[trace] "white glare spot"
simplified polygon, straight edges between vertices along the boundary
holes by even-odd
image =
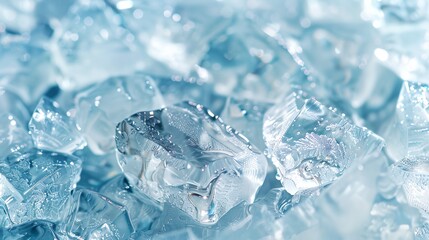
[[[377,58],[381,61],[383,61],[383,62],[388,60],[389,56],[388,52],[387,51],[383,49],[378,48],[374,50],[374,53]]]
[[[133,2],[130,0],[122,0],[124,1],[120,1],[116,4],[116,8],[119,10],[122,10],[129,9],[133,7]]]

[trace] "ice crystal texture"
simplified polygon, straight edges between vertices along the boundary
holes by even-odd
[[[34,144],[37,148],[42,149],[60,152],[68,153],[70,154],[76,150],[84,147],[86,143],[74,120],[69,117],[65,111],[61,109],[57,103],[47,98],[42,98],[34,111],[29,123],[29,128]]]
[[[116,132],[116,142],[119,153],[119,162],[126,176],[144,193],[161,202],[167,201],[186,212],[199,222],[208,224],[215,222],[230,209],[243,201],[252,203],[257,190],[261,186],[266,174],[267,163],[265,158],[255,147],[251,146],[246,138],[228,125],[210,111],[201,105],[190,102],[183,103],[157,110],[136,113],[118,124]]]
[[[336,113],[335,109],[325,107],[314,99],[306,99],[298,94],[292,94],[266,112],[263,130],[264,137],[268,148],[272,156],[273,163],[277,168],[280,180],[287,191],[293,194],[300,191],[325,185],[330,183],[342,175],[345,169],[349,167],[353,161],[357,161],[374,151],[380,151],[382,144],[382,139],[369,131],[353,125],[341,114]]]
[[[61,221],[64,217],[64,213],[67,209],[71,195],[71,191],[75,188],[80,174],[82,161],[78,158],[68,155],[53,152],[38,150],[31,150],[21,154],[11,154],[0,162],[0,173],[1,199],[0,208],[2,213],[0,219],[0,225],[3,227],[9,227],[21,224],[28,221],[40,219],[55,222]]]
[[[429,149],[429,0],[204,0],[0,0],[0,239],[368,239],[429,239],[428,169]]]

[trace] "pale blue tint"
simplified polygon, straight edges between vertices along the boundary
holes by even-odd
[[[34,149],[24,153],[13,153],[0,162],[0,177],[1,195],[0,210],[2,213],[0,216],[0,227],[10,227],[24,223],[28,221],[39,219],[48,220],[54,222],[59,222],[63,220],[70,203],[71,191],[75,188],[79,178],[82,162],[79,158],[64,154]]]
[[[252,203],[257,190],[262,184],[266,174],[267,163],[265,158],[256,148],[251,145],[245,137],[222,121],[209,110],[201,105],[190,102],[183,103],[153,111],[140,112],[135,114],[118,124],[116,132],[116,144],[119,152],[118,159],[122,169],[133,185],[137,186],[144,193],[161,202],[167,201],[179,208],[203,224],[212,224],[233,207],[243,201]]]
[[[29,123],[29,130],[35,146],[40,149],[61,152],[70,154],[79,149],[83,148],[86,144],[82,134],[77,127],[76,122],[63,110],[60,107],[57,103],[47,98],[41,98],[41,99],[35,109]]]

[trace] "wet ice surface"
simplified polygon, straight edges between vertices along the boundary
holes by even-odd
[[[243,201],[252,203],[258,189],[262,184],[266,174],[267,163],[265,157],[254,147],[250,144],[246,138],[228,125],[210,111],[201,105],[190,102],[184,102],[170,107],[152,111],[141,112],[131,116],[118,124],[116,132],[116,143],[119,154],[119,164],[128,178],[144,193],[161,202],[167,201],[179,208],[201,223],[206,224],[214,223],[230,209]]]
[[[279,179],[287,191],[292,194],[308,189],[320,187],[330,183],[340,177],[353,161],[357,161],[374,151],[380,151],[382,144],[382,139],[365,129],[354,126],[343,115],[336,113],[335,109],[325,107],[314,99],[307,99],[299,93],[293,93],[271,108],[265,115],[263,130],[264,138],[274,164],[277,169]]]
[[[75,188],[80,174],[82,161],[78,158],[68,155],[53,152],[38,150],[34,149],[24,153],[14,153],[8,156],[0,162],[0,180],[2,188],[1,195],[1,207],[2,215],[0,219],[0,223],[1,227],[9,227],[18,225],[33,220],[41,219],[56,222],[62,221],[69,205],[71,195],[71,191]]]
[[[29,122],[29,130],[35,146],[40,149],[62,152],[71,154],[73,152],[84,147],[86,143],[74,120],[70,118],[64,110],[62,110],[58,104],[47,98],[42,98],[37,105]]]
[[[327,0],[248,0],[226,1],[171,0],[151,1],[123,0],[26,0],[18,1],[0,0],[0,238],[9,239],[420,239],[429,239],[428,136],[428,53],[429,0],[357,0],[349,1]]]

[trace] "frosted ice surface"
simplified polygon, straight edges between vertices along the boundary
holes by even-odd
[[[57,222],[63,219],[68,206],[71,195],[71,191],[76,187],[80,174],[82,161],[78,158],[70,155],[34,149],[21,154],[15,153],[0,161],[0,211],[3,212],[0,216],[0,227],[10,227],[24,223],[28,221],[39,219]]]
[[[265,179],[267,164],[265,157],[254,147],[252,147],[245,137],[227,125],[210,111],[201,105],[190,102],[183,103],[153,111],[140,112],[135,114],[118,124],[116,132],[116,142],[119,153],[119,162],[125,174],[132,184],[151,197],[161,202],[168,201],[201,223],[206,224],[214,223],[227,212],[242,201],[252,203],[258,189]]]
[[[164,103],[155,83],[153,82],[152,78],[142,74],[136,74],[129,76],[113,77],[103,82],[93,86],[84,91],[80,92],[76,97],[75,101],[77,108],[76,120],[79,126],[83,131],[89,147],[95,154],[104,154],[113,150],[115,145],[114,140],[115,128],[116,124],[135,112],[155,109],[163,107]]]
[[[263,128],[264,139],[269,150],[274,164],[277,168],[280,181],[289,193],[294,194],[299,191],[329,184],[343,174],[344,170],[350,166],[353,161],[358,161],[373,151],[380,151],[383,144],[383,140],[368,130],[355,126],[346,119],[344,115],[337,113],[335,109],[326,107],[314,99],[305,99],[300,94],[292,93],[274,106],[266,113]]]
[[[35,146],[40,149],[61,152],[70,154],[79,149],[83,148],[86,144],[82,134],[78,129],[76,123],[65,111],[61,109],[57,103],[47,98],[43,97],[39,102],[34,111],[29,123],[29,129]]]

